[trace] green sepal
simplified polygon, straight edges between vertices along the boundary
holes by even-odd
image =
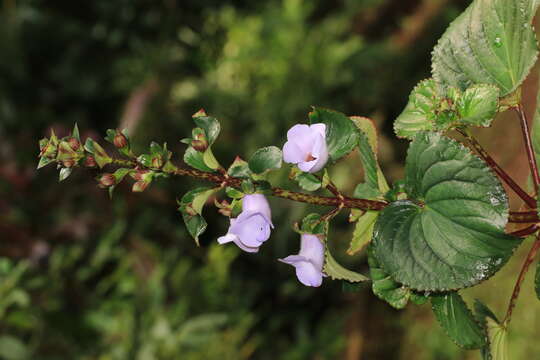
[[[505,324],[502,324],[488,307],[478,300],[476,300],[474,308],[475,310],[475,317],[482,327],[487,337],[487,344],[481,348],[481,355],[483,360],[508,360],[509,358],[507,344],[507,336],[508,332]]]
[[[249,168],[253,173],[257,174],[261,174],[271,170],[275,170],[281,168],[282,162],[282,150],[275,146],[269,146],[259,149],[253,154],[248,163]]]
[[[106,132],[105,140],[112,144],[116,146],[115,141],[114,142],[115,138],[118,134],[122,134],[126,141],[126,145],[122,147],[117,147],[118,151],[123,155],[129,157],[133,157],[135,156],[131,150],[131,144],[127,129],[122,129],[124,130],[120,131],[113,129],[108,129]]]
[[[456,141],[436,133],[420,133],[410,145],[406,162],[406,191],[412,199],[394,201],[381,211],[376,224],[373,239],[374,253],[383,268],[397,281],[415,290],[424,291],[439,291],[454,290],[474,285],[489,278],[505,264],[522,240],[505,233],[508,214],[508,201],[502,185],[485,163]]]
[[[64,140],[59,141],[58,150],[56,160],[61,161],[67,160],[71,160],[78,161],[82,156],[77,151],[73,150],[68,142]]]
[[[372,291],[377,297],[386,302],[393,307],[397,309],[403,309],[407,304],[411,296],[411,290],[405,286],[397,283],[381,268],[377,260],[373,255],[372,247],[368,245],[368,262],[370,274],[372,281]]]
[[[96,162],[101,169],[106,165],[112,162],[112,159],[100,145],[91,138],[87,138],[84,147],[85,150],[93,155]]]
[[[507,95],[520,86],[537,59],[538,50],[534,30],[531,23],[539,4],[538,0],[474,0],[463,13],[452,22],[435,47],[432,53],[432,74],[438,83],[457,87],[464,90],[474,84],[484,83],[498,86],[501,90],[501,96]]]
[[[356,146],[358,142],[358,132],[354,123],[345,115],[339,112],[327,109],[316,107],[309,114],[310,124],[322,123],[326,125],[326,143],[330,159],[334,162],[351,152]]]
[[[468,349],[476,349],[481,348],[486,345],[486,341],[484,331],[471,312],[461,297],[456,291],[451,292],[431,295],[432,310],[439,323],[449,337],[459,346]]]
[[[203,207],[209,197],[220,189],[218,188],[202,187],[190,191],[185,194],[178,203],[179,205],[179,210],[182,214],[183,219],[190,234],[194,239],[197,245],[200,246],[199,240],[199,236],[206,230],[207,224],[202,215]]]

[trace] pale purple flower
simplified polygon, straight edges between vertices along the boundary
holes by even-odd
[[[325,276],[322,271],[324,260],[324,246],[320,239],[316,235],[310,234],[301,234],[301,245],[299,255],[291,255],[285,258],[279,260],[279,261],[292,265],[296,268],[296,274],[299,281],[306,286],[310,286],[317,287],[321,285],[323,276]]]
[[[283,155],[284,161],[288,163],[296,164],[301,171],[313,173],[322,169],[325,165],[328,159],[328,151],[326,141],[326,125],[322,123],[309,125],[301,124],[294,125],[287,133],[287,141],[284,145],[283,150]]]
[[[260,194],[248,194],[243,197],[242,202],[242,211],[238,217],[230,219],[230,226],[226,235],[218,238],[218,242],[222,244],[230,242],[234,242],[239,248],[247,252],[258,252],[258,248],[269,238],[271,230],[274,227],[271,220],[271,211],[268,202],[264,196]]]

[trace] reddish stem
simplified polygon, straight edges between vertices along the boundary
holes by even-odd
[[[523,264],[515,285],[508,307],[506,315],[503,322],[504,326],[507,326],[511,320],[512,312],[514,308],[521,289],[521,286],[525,278],[525,276],[537,253],[540,248],[540,233],[536,239],[531,248]]]
[[[538,170],[534,151],[530,135],[527,119],[522,106],[521,104],[515,109],[519,117],[523,136],[530,169],[533,179],[535,190],[538,194],[538,189],[540,182],[540,176]]]

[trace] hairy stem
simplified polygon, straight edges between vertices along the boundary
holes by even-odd
[[[536,208],[536,200],[529,195],[507,174],[487,152],[477,140],[467,130],[458,129],[457,131],[461,133],[467,140],[470,144],[484,160],[503,181],[506,182],[511,189],[531,208]]]
[[[538,234],[535,241],[532,246],[523,264],[515,285],[507,310],[507,312],[503,322],[504,326],[507,326],[511,320],[512,312],[514,308],[521,289],[521,286],[525,278],[525,276],[537,253],[540,248],[540,234]]]
[[[540,227],[538,224],[534,224],[532,225],[527,227],[523,229],[518,230],[511,233],[509,234],[518,237],[525,237],[532,234],[536,232]]]
[[[272,195],[278,197],[294,201],[324,206],[329,206],[343,208],[355,208],[365,210],[382,210],[389,203],[382,201],[378,201],[346,197],[340,194],[342,196],[331,197],[302,193],[288,190],[277,187],[272,187],[270,191]],[[241,188],[242,182],[241,178],[232,177],[225,173],[206,172],[195,169],[179,168],[168,171],[162,170],[162,172],[172,175],[182,176],[186,176],[208,181],[218,184],[223,187],[227,187]],[[137,166],[141,167],[140,164],[127,160],[114,159],[112,164],[122,166],[128,166],[132,167]]]
[[[515,109],[519,117],[523,136],[530,169],[533,179],[536,194],[538,194],[538,189],[540,182],[540,176],[538,170],[534,151],[530,135],[527,119],[521,104]]]

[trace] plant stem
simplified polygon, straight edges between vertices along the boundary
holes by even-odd
[[[532,175],[536,194],[538,194],[538,189],[540,182],[540,176],[538,170],[534,151],[530,135],[527,119],[521,104],[515,109],[519,117],[526,150],[528,158],[530,170]]]
[[[518,212],[512,212],[512,210],[509,214],[509,219],[508,221],[512,223],[535,223],[540,222],[540,219],[536,211]]]
[[[503,323],[505,327],[508,325],[511,319],[513,309],[515,305],[520,292],[521,286],[525,278],[525,276],[537,253],[540,248],[540,234],[538,234],[535,241],[532,246],[523,264],[514,288]]]
[[[458,129],[456,130],[465,137],[471,145],[484,160],[502,180],[506,182],[511,189],[532,209],[536,208],[536,200],[529,195],[507,174],[487,152],[477,140],[473,137],[471,133],[466,130]]]
[[[536,232],[540,227],[538,224],[534,224],[530,226],[523,229],[518,230],[511,233],[509,234],[518,237],[525,237]]]
[[[365,210],[381,210],[389,204],[387,202],[353,198],[342,196],[344,195],[333,197],[321,196],[297,192],[284,189],[277,187],[272,187],[270,191],[272,195],[278,197],[294,201],[324,206],[329,206],[343,208],[355,208]],[[224,173],[206,172],[195,169],[180,168],[176,168],[170,171],[160,170],[165,173],[172,175],[182,176],[186,176],[208,181],[218,184],[223,187],[227,187],[241,188],[243,179],[229,176],[228,174]],[[142,167],[141,165],[129,160],[113,159],[112,164],[121,166]]]

